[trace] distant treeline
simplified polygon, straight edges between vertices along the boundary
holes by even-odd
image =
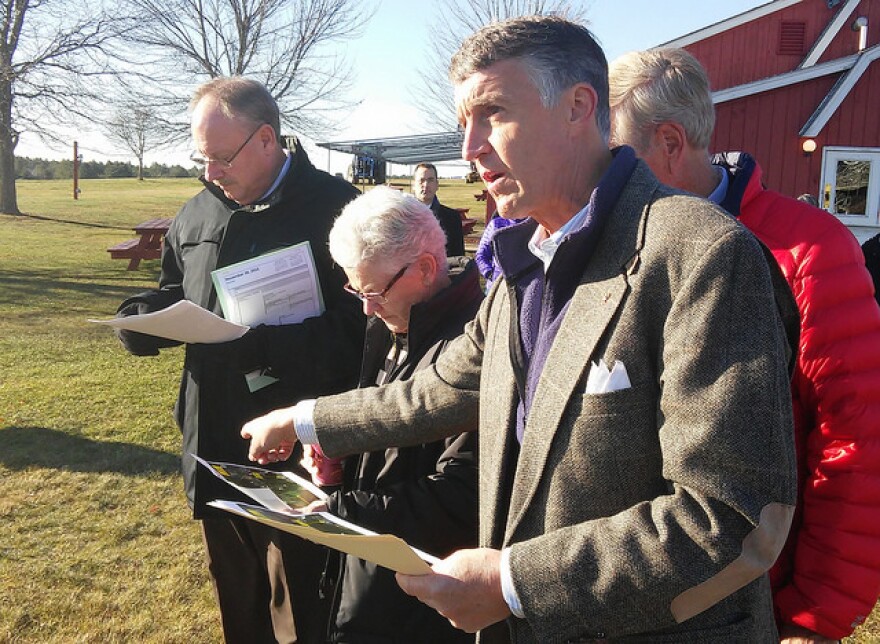
[[[73,179],[73,161],[69,159],[59,161],[21,157],[15,157],[15,169],[16,179]],[[126,178],[137,177],[137,166],[127,162],[109,161],[105,162],[95,161],[82,161],[79,168],[79,175],[80,179],[105,178]],[[144,167],[144,176],[151,178],[175,178],[196,177],[199,173],[195,167],[188,169],[180,165],[169,165],[155,163]]]

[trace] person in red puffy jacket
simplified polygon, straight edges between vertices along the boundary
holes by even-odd
[[[708,147],[714,126],[714,111],[705,70],[683,49],[663,49],[626,54],[610,65],[610,97],[612,112],[612,143],[631,145],[663,183],[706,197],[724,207],[770,249],[794,295],[800,315],[800,336],[792,382],[792,391],[799,473],[799,496],[797,510],[786,546],[770,573],[780,637],[783,642],[828,642],[847,636],[868,617],[880,593],[880,312],[858,242],[839,220],[823,210],[763,188],[760,167],[748,153],[726,153],[709,158]]]

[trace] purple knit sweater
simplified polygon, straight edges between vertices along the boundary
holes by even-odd
[[[542,262],[529,251],[528,243],[538,224],[532,220],[496,231],[495,240],[496,260],[507,283],[517,322],[511,325],[511,354],[520,398],[517,413],[517,438],[521,443],[533,396],[548,354],[578,283],[599,240],[605,223],[637,163],[633,150],[625,145],[613,151],[613,161],[591,195],[583,225],[563,238],[545,275]]]

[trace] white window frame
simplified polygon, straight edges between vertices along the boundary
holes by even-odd
[[[823,149],[822,170],[819,191],[820,206],[837,216],[846,226],[869,227],[880,228],[880,148],[866,148],[835,146],[828,146]],[[863,215],[843,215],[832,212],[832,206],[835,202],[836,188],[837,165],[840,160],[869,161],[870,165],[866,206],[867,212]],[[826,199],[826,189],[830,190]]]

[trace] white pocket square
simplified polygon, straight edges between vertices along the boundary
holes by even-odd
[[[613,366],[610,371],[604,359],[600,359],[598,364],[593,362],[588,376],[585,393],[588,394],[595,394],[608,393],[632,387],[626,369],[622,361],[615,361]]]

